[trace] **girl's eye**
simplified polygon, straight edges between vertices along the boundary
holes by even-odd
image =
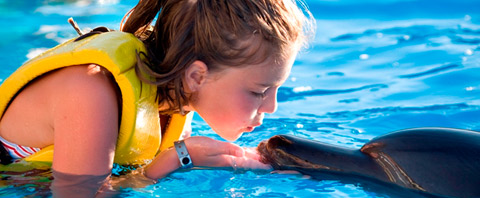
[[[255,96],[261,98],[265,98],[266,94],[266,92],[259,93],[257,92],[250,92]]]

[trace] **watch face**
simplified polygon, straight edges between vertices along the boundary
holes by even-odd
[[[183,157],[182,160],[182,164],[185,165],[189,164],[190,163],[190,159],[187,157]]]

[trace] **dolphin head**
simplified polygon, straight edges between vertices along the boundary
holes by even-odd
[[[328,147],[324,148],[316,142],[293,136],[287,135],[276,135],[267,140],[262,142],[258,145],[257,149],[261,156],[261,162],[269,164],[275,169],[289,170],[310,169],[332,169],[332,167],[328,165],[328,160],[320,160],[324,158],[323,154],[329,151]]]

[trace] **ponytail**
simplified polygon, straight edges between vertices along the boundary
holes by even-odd
[[[163,1],[159,0],[139,0],[139,3],[133,8],[129,11],[127,13],[123,18],[121,24],[120,31],[126,32],[134,34],[138,36],[145,32],[138,32],[140,30],[145,31],[154,19],[160,10],[162,6]]]

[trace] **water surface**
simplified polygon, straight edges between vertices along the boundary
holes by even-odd
[[[254,147],[261,141],[277,134],[291,134],[347,147],[358,148],[374,137],[393,131],[407,128],[433,126],[480,130],[479,116],[480,92],[480,1],[470,0],[447,1],[415,0],[358,1],[352,0],[308,0],[308,4],[317,21],[317,33],[309,48],[298,56],[290,77],[278,93],[279,108],[277,112],[266,117],[264,125],[241,137],[236,143],[243,146]],[[56,0],[14,1],[0,0],[0,59],[3,64],[0,68],[0,82],[10,74],[25,61],[42,51],[75,36],[75,32],[66,21],[72,15],[81,28],[101,26],[117,29],[124,13],[137,2],[133,1],[99,0],[60,1]],[[169,197],[206,195],[216,197],[396,197],[401,195],[386,191],[381,186],[371,187],[356,183],[345,183],[335,180],[316,181],[297,176],[221,170],[196,170],[187,172],[177,172],[155,184],[142,189],[123,189],[121,197]],[[0,195],[18,197],[47,194],[50,180],[50,172],[22,172],[19,176],[9,172],[1,173]],[[193,122],[194,134],[220,139],[197,115]]]

